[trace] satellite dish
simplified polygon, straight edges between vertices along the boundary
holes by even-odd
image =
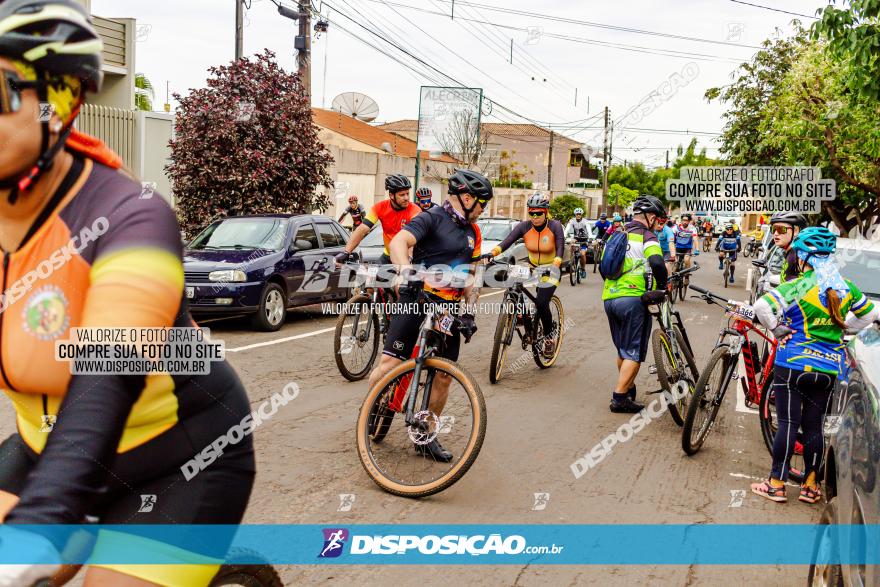
[[[382,149],[390,154],[394,154],[394,149],[390,142],[384,142],[380,145]]]
[[[364,94],[356,92],[346,92],[338,95],[332,100],[331,110],[339,112],[365,122],[371,122],[377,118],[379,111],[378,104],[371,98]]]

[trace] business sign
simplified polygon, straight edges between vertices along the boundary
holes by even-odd
[[[442,152],[454,152],[462,141],[462,137],[468,137],[465,141],[470,142],[475,134],[479,137],[479,126],[483,103],[483,91],[479,88],[462,88],[423,86],[420,91],[420,102],[418,122],[417,148],[421,151]]]

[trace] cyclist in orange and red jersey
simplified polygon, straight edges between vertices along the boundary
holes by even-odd
[[[337,263],[343,263],[348,260],[351,254],[371,230],[377,222],[381,222],[383,234],[384,246],[383,254],[380,258],[380,264],[386,265],[391,263],[389,252],[389,244],[396,234],[420,212],[421,208],[409,200],[409,193],[412,186],[409,180],[405,175],[389,175],[385,181],[385,187],[389,194],[389,198],[374,205],[363,220],[362,224],[355,229],[344,251],[336,256]]]

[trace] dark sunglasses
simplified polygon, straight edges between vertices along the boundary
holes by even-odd
[[[41,85],[40,82],[22,80],[18,73],[13,71],[0,69],[0,114],[5,114],[18,112],[21,107],[21,91],[27,89],[36,89]]]
[[[541,217],[545,215],[545,212],[541,211],[533,211],[528,213],[529,217],[536,218]]]

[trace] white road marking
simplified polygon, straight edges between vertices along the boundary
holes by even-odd
[[[262,342],[234,348],[227,348],[225,352],[239,352],[256,348],[264,347],[318,335],[334,331],[336,326],[292,336],[285,337],[269,341]],[[480,299],[504,293],[504,289],[494,292],[480,295]]]
[[[227,348],[225,352],[239,352],[256,348],[273,345],[326,333],[335,331],[335,326],[332,327],[297,335],[282,338],[235,348]]]

